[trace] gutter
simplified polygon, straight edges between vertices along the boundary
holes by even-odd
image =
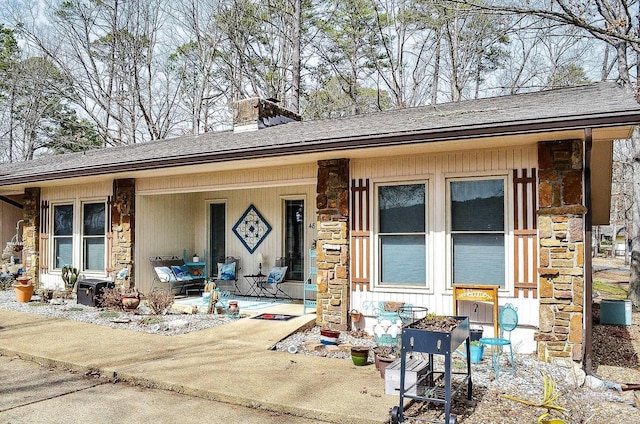
[[[637,125],[640,121],[640,111],[635,110],[602,116],[587,116],[571,119],[556,119],[521,121],[517,123],[474,125],[444,129],[420,130],[392,135],[385,134],[374,136],[369,135],[312,140],[280,145],[248,148],[241,148],[183,156],[161,157],[79,167],[76,162],[73,168],[43,173],[31,172],[25,176],[0,178],[0,185],[24,184],[79,177],[103,175],[113,173],[141,171],[174,167],[228,162],[236,160],[265,158],[332,151],[344,151],[354,149],[397,146],[452,141],[462,141],[466,139],[521,135],[552,131],[566,131],[630,125]]]

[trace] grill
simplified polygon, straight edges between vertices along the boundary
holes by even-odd
[[[402,329],[402,339],[400,373],[400,404],[392,409],[392,423],[402,423],[404,397],[417,400],[444,404],[445,412],[445,424],[456,423],[456,416],[450,413],[451,402],[454,395],[467,384],[467,398],[470,402],[472,395],[471,366],[469,347],[469,317],[455,316],[457,324],[451,331],[437,330],[432,330],[421,328],[421,320],[416,321]],[[428,353],[428,363],[426,372],[416,381],[415,386],[405,387],[405,376],[407,364],[407,356],[411,357],[415,353]],[[453,373],[463,375],[462,380],[454,387],[452,380],[452,372],[451,355],[466,340],[466,347],[467,369],[466,373]],[[433,359],[435,354],[444,356],[445,372],[435,372]]]
[[[77,303],[94,307],[101,306],[101,299],[102,291],[106,288],[114,288],[115,286],[113,282],[107,280],[93,279],[85,279],[78,283],[77,294]]]

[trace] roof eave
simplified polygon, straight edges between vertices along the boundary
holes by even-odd
[[[619,113],[538,120],[463,126],[443,129],[421,130],[396,134],[365,135],[361,136],[314,140],[302,143],[239,149],[171,157],[154,158],[132,162],[109,163],[101,166],[81,167],[46,173],[32,173],[27,176],[0,178],[0,185],[22,185],[42,181],[49,181],[121,173],[124,167],[127,172],[159,169],[167,167],[187,166],[234,161],[246,159],[266,158],[310,153],[323,152],[328,150],[337,151],[385,146],[386,147],[413,144],[442,142],[493,137],[525,135],[543,132],[566,131],[587,128],[599,128],[629,126],[636,126],[640,121],[640,111],[634,110]]]

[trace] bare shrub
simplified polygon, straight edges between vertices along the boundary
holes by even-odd
[[[120,287],[116,287],[112,288],[103,288],[101,298],[101,306],[106,309],[122,309],[122,295]]]
[[[152,310],[153,314],[158,315],[162,314],[171,307],[174,302],[174,295],[170,291],[160,290],[150,291],[146,296],[146,300],[148,307]]]

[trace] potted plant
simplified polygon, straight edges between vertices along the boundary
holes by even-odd
[[[387,366],[395,361],[399,357],[398,353],[398,349],[396,345],[384,346],[379,345],[373,348],[374,354],[374,359],[376,367],[379,371],[382,378],[386,377],[385,376],[385,370]]]
[[[140,302],[140,292],[135,287],[132,289],[125,289],[122,293],[121,297],[122,303],[123,308],[127,310],[135,310],[139,306]]]
[[[79,272],[78,268],[68,265],[64,265],[61,271],[61,276],[64,283],[65,289],[67,297],[76,291],[76,284],[78,280],[79,276]]]
[[[481,341],[475,340],[470,342],[470,357],[471,363],[477,363],[481,362],[483,355],[484,347],[485,346],[479,342]]]

